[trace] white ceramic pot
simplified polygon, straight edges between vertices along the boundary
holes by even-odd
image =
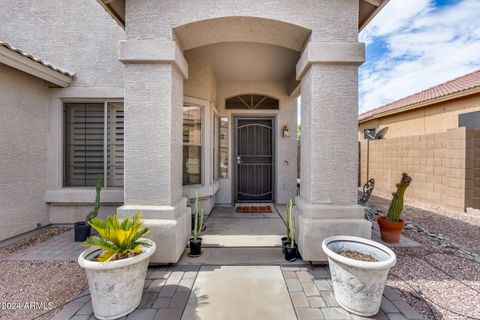
[[[329,264],[336,301],[345,309],[350,312],[365,317],[372,316],[378,313],[389,269],[396,264],[396,256],[392,250],[376,242],[362,238],[350,236],[333,236],[325,239],[322,244],[322,248],[328,257]],[[349,250],[371,255],[379,262],[367,262],[348,258],[337,254],[344,250]]]
[[[94,314],[99,319],[118,319],[134,311],[141,301],[144,283],[150,259],[156,248],[155,242],[143,238],[139,240],[152,244],[147,248],[143,247],[143,252],[139,255],[130,258],[103,263],[90,260],[99,253],[99,249],[94,247],[88,248],[79,256],[78,261],[81,267],[85,269],[87,276],[90,291]]]

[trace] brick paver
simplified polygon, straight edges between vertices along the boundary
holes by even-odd
[[[147,274],[146,285],[140,304],[137,309],[126,318],[128,320],[151,320],[155,319],[168,320],[180,320],[184,309],[190,295],[193,284],[198,273],[198,267],[190,268],[185,268],[186,272],[182,271],[182,267],[177,266],[170,267],[150,268]],[[84,319],[95,319],[89,296],[85,299],[78,299],[64,306],[60,312],[56,314],[54,319],[68,320]]]
[[[343,320],[341,319],[354,320],[372,319],[381,320],[418,320],[423,318],[411,307],[393,290],[387,286],[384,293],[380,310],[378,314],[373,317],[366,318],[351,314],[340,307],[335,299],[329,271],[327,266],[297,266],[293,267],[287,266],[282,266],[282,270],[298,319]],[[295,279],[293,273],[297,276]]]

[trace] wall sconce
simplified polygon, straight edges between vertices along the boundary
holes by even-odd
[[[285,137],[289,137],[289,130],[288,125],[284,125],[282,128],[282,136]]]

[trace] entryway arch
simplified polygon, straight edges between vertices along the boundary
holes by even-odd
[[[309,29],[298,25],[283,21],[258,17],[242,16],[230,16],[211,19],[201,20],[177,26],[173,28],[176,38],[183,50],[188,50],[212,44],[224,42],[248,42],[275,45],[296,51],[301,52],[305,45],[312,31]]]

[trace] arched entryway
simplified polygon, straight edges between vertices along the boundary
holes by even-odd
[[[186,97],[201,100],[205,131],[200,145],[206,150],[200,160],[210,169],[214,165],[216,141],[210,137],[215,128],[216,117],[225,117],[229,120],[226,143],[228,150],[227,178],[218,179],[207,170],[201,175],[206,178],[197,186],[205,200],[210,189],[217,193],[211,199],[232,203],[235,199],[233,178],[236,159],[235,148],[234,119],[260,117],[273,120],[268,126],[275,138],[272,161],[273,179],[272,201],[284,203],[296,194],[296,137],[282,134],[280,128],[286,127],[293,131],[296,126],[296,96],[301,91],[302,106],[301,191],[296,200],[296,214],[299,248],[305,260],[320,261],[326,258],[318,244],[327,236],[340,233],[365,236],[370,235],[370,225],[362,220],[364,211],[356,205],[357,152],[356,133],[357,97],[357,67],[363,60],[364,47],[356,41],[356,19],[350,19],[350,9],[356,16],[358,8],[322,8],[313,19],[309,18],[304,21],[305,26],[322,26],[314,29],[291,23],[282,10],[267,17],[218,15],[226,9],[223,3],[213,15],[214,19],[200,19],[209,15],[189,12],[178,18],[168,8],[157,22],[138,19],[139,12],[145,20],[152,16],[143,3],[139,3],[130,16],[132,24],[127,29],[127,40],[120,43],[119,58],[125,65],[125,205],[118,210],[122,216],[142,209],[147,224],[155,229],[152,235],[159,242],[173,244],[158,248],[152,261],[175,262],[181,256],[190,232],[190,218],[182,185],[182,107]],[[252,93],[277,98],[280,108],[259,109]],[[251,95],[236,101],[244,105],[246,109],[231,109],[226,107],[231,97]],[[338,33],[328,31],[328,24],[336,26],[340,20],[342,25],[335,29]],[[346,12],[348,19],[332,18]],[[246,123],[239,127],[252,127],[260,124]]]

